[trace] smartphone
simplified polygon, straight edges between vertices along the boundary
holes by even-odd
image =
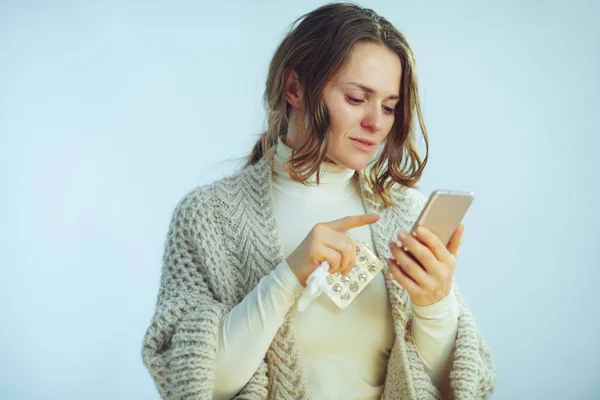
[[[475,194],[472,192],[436,190],[430,196],[420,215],[412,228],[411,233],[415,232],[418,226],[421,225],[434,232],[446,246],[450,240],[453,234],[458,227],[472,202]]]

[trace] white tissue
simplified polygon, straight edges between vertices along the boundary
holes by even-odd
[[[330,266],[325,260],[308,276],[306,286],[297,302],[297,309],[299,312],[303,312],[313,300],[323,293],[330,295],[333,293],[331,288],[327,282],[328,271]]]

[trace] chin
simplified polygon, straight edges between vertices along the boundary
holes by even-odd
[[[329,157],[332,161],[341,166],[351,169],[356,170],[360,170],[366,167],[369,163],[376,152],[376,149],[373,153],[369,153],[356,150],[353,145],[351,147],[345,148],[341,152],[337,151],[338,154],[331,154]]]
[[[343,158],[336,162],[339,165],[341,165],[347,168],[355,170],[360,170],[366,167],[370,160],[370,157],[346,157],[348,158]]]

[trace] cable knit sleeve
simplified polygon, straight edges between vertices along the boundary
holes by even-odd
[[[142,358],[156,385],[162,398],[171,399],[211,399],[215,372],[215,359],[217,348],[219,327],[229,307],[216,300],[202,273],[208,263],[206,251],[207,240],[202,236],[214,234],[204,226],[204,217],[202,213],[203,193],[201,188],[185,196],[174,211],[165,246],[161,280],[156,309],[143,341]],[[263,360],[248,383],[238,395],[237,399],[265,398],[267,382],[266,364]]]
[[[490,350],[480,331],[477,327],[472,314],[468,307],[466,299],[459,292],[455,280],[453,286],[456,298],[459,304],[458,327],[450,374],[453,398],[457,400],[465,399],[487,399],[494,391],[496,384],[496,370]]]

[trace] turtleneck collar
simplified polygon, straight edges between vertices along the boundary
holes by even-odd
[[[329,200],[347,196],[354,191],[351,182],[355,170],[341,166],[337,164],[327,162],[323,162],[320,167],[320,178],[318,186],[316,183],[316,173],[307,180],[308,185],[305,185],[292,179],[286,168],[292,155],[292,149],[284,143],[282,136],[279,136],[274,155],[273,184],[274,189],[284,192],[290,195],[303,197],[308,196],[322,200]]]

